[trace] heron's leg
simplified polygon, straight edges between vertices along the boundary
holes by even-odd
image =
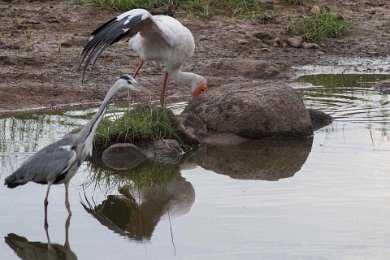
[[[144,60],[141,59],[140,63],[139,64],[136,69],[136,70],[133,75],[133,78],[135,78],[139,72],[142,66],[143,66]],[[128,90],[128,94],[129,108],[130,110],[131,100],[131,92],[132,91]]]
[[[49,182],[48,185],[48,187],[44,202],[45,210],[45,221],[44,226],[45,224],[45,229],[49,228],[48,227],[47,215],[48,199],[50,188],[52,184],[52,183]]]
[[[167,71],[166,73],[165,71],[165,74],[163,84],[161,91],[160,100],[161,107],[164,107],[165,95],[166,88],[167,86],[169,76]]]
[[[68,248],[69,250],[70,248],[69,241],[68,237],[69,239],[69,229],[71,217],[71,215],[68,215],[67,219],[65,223],[65,239],[64,246]]]
[[[69,216],[73,215],[72,214],[70,207],[70,205],[68,197],[68,190],[69,182],[65,182],[65,205],[67,209]]]
[[[48,225],[45,225],[45,231],[48,243],[48,248],[51,249],[52,249],[50,238],[48,230]]]

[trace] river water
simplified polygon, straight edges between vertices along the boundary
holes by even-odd
[[[390,107],[388,97],[371,88],[377,80],[390,78],[382,75],[314,75],[301,77],[298,89],[308,107],[319,109],[332,115],[336,119],[332,124],[315,132],[314,137],[301,140],[271,141],[258,141],[235,147],[221,147],[203,146],[179,164],[149,162],[132,170],[117,172],[103,166],[101,162],[85,162],[71,181],[70,190],[70,202],[73,213],[68,230],[69,249],[63,246],[65,241],[67,213],[64,204],[64,185],[52,187],[49,198],[48,217],[51,248],[47,247],[48,239],[45,232],[43,203],[46,187],[31,183],[14,189],[0,188],[0,235],[5,239],[0,244],[0,259],[17,259],[24,256],[30,259],[42,259],[55,256],[64,259],[121,259],[244,259],[326,259],[387,258],[390,254],[390,157],[389,118]],[[95,109],[51,114],[38,114],[0,119],[0,147],[1,181],[38,149],[56,140],[91,117]]]

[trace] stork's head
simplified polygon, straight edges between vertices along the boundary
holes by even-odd
[[[197,76],[193,82],[192,87],[192,94],[193,96],[197,96],[201,94],[203,92],[208,90],[208,88],[207,84],[206,79],[201,76],[197,75]]]

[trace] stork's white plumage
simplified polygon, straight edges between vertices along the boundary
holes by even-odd
[[[152,15],[147,11],[143,9],[133,9],[118,16],[103,24],[90,34],[94,36],[83,49],[81,65],[84,73],[89,65],[94,66],[96,60],[105,49],[110,45],[124,38],[129,37],[129,48],[135,51],[141,59],[141,62],[134,74],[136,76],[144,61],[152,60],[164,63],[166,70],[165,76],[160,98],[162,105],[164,100],[166,86],[168,81],[168,75],[178,84],[180,84],[191,87],[192,95],[196,96],[207,89],[206,79],[201,76],[191,72],[185,72],[181,71],[181,67],[184,62],[192,56],[195,46],[194,39],[191,32],[177,20],[169,16],[161,15]]]

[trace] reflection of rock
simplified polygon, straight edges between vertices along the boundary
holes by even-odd
[[[103,162],[109,167],[113,169],[121,170],[130,169],[134,168],[146,160],[146,156],[141,149],[134,145],[129,143],[119,143],[110,146],[103,152],[102,157]]]
[[[234,134],[228,133],[209,133],[206,137],[202,139],[202,143],[205,144],[223,146],[232,146],[240,144],[249,140],[249,139],[244,138]]]
[[[291,140],[263,140],[249,141],[236,146],[231,147],[201,145],[200,149],[189,156],[188,160],[197,164],[206,169],[211,170],[217,173],[226,175],[236,179],[249,179],[276,180],[293,176],[296,172],[300,170],[302,166],[305,162],[310,152],[312,144],[312,137],[307,139]]]
[[[267,137],[303,136],[312,134],[312,127],[310,118],[301,98],[291,87],[268,82],[247,82],[240,84],[230,84],[222,86],[217,89],[212,89],[196,98],[191,101],[180,116],[185,127],[187,121],[191,122],[195,120],[187,120],[190,117],[199,117],[198,124],[200,128],[204,128],[204,124],[209,131],[220,133],[233,133],[242,137],[256,139]],[[195,126],[190,125],[191,129]]]
[[[127,187],[120,189],[121,195],[110,195],[100,204],[96,206],[91,205],[88,200],[81,203],[87,211],[91,214],[102,224],[117,233],[137,240],[150,239],[156,226],[160,220],[161,217],[168,213],[171,216],[184,214],[190,211],[192,205],[195,199],[195,192],[193,186],[180,175],[176,175],[168,181],[162,184],[154,184],[141,188],[135,189]]]

